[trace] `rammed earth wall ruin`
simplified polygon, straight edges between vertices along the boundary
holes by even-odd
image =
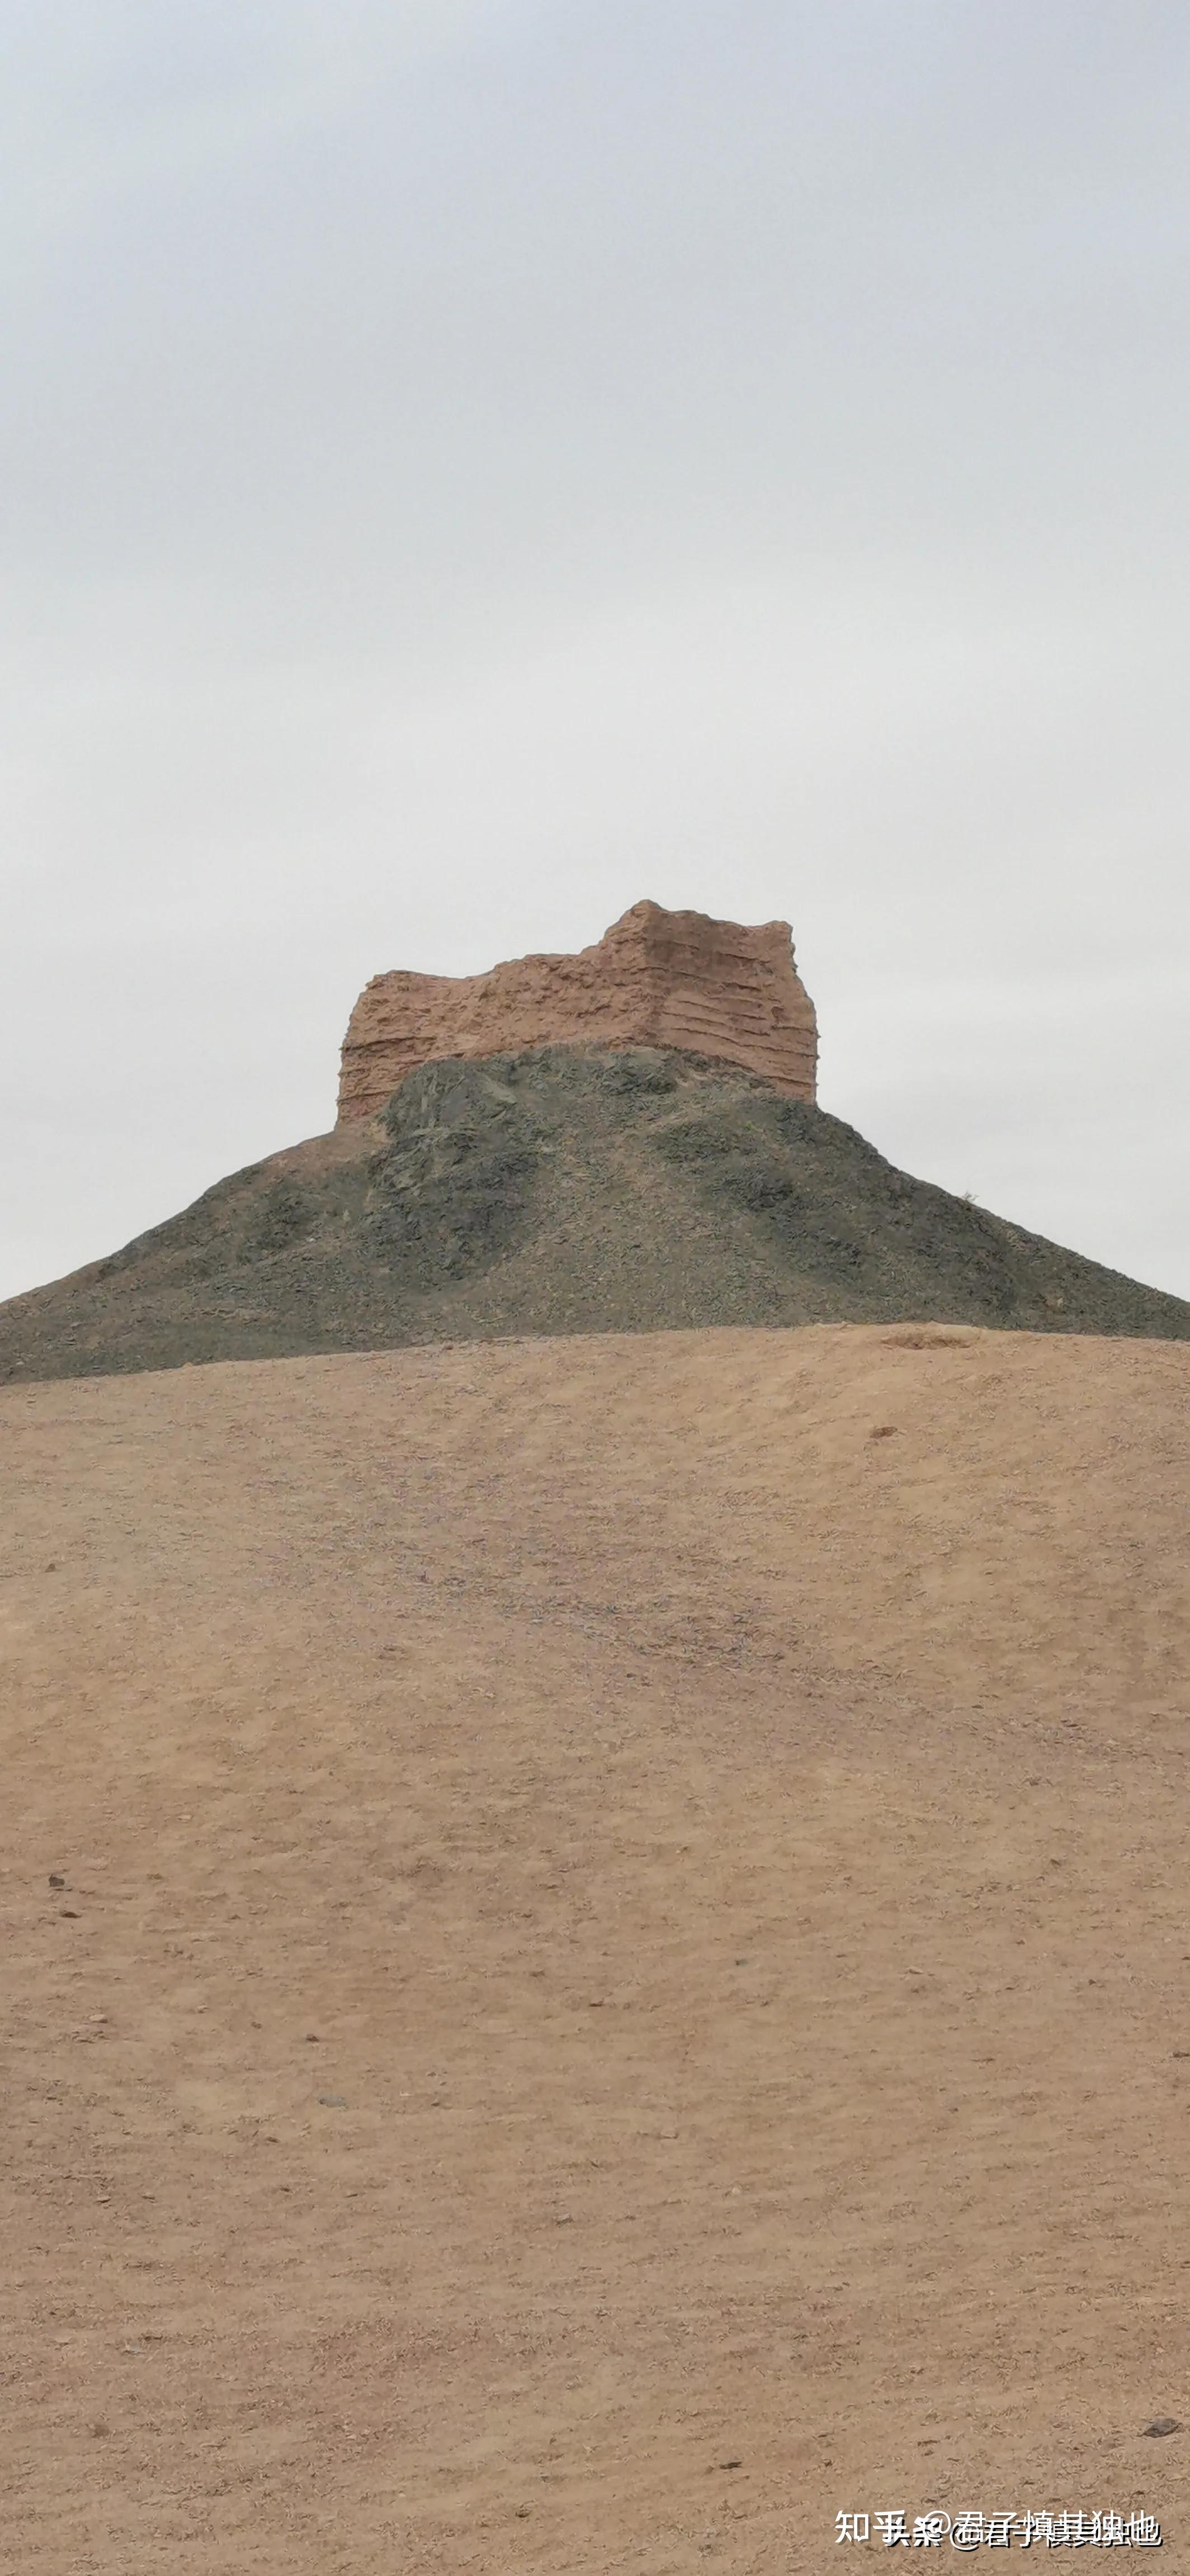
[[[428,1061],[461,1055],[470,1057],[551,1044],[619,1047],[660,1044],[724,1060],[761,1076],[787,1095],[813,1102],[816,1096],[817,1034],[814,1008],[795,970],[790,926],[780,921],[749,928],[645,901],[635,905],[593,946],[575,954],[538,955],[501,963],[485,974],[457,979],[397,970],[373,977],[353,1009],[342,1052],[338,1123],[375,1115],[406,1075]]]

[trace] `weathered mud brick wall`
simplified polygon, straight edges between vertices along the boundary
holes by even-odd
[[[374,977],[356,1003],[342,1050],[339,1123],[373,1116],[404,1077],[425,1062],[457,1055],[478,1056],[548,1044],[618,1047],[647,1044],[677,1047],[745,1067],[789,1095],[812,1101],[816,1092],[817,1034],[814,1008],[796,972],[790,929],[783,921],[748,927],[646,902],[635,904],[595,945],[575,954],[540,955],[509,961],[473,978],[438,977],[397,970]]]

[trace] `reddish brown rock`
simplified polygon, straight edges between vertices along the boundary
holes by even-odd
[[[814,1008],[795,971],[790,928],[781,921],[748,928],[644,901],[633,906],[595,945],[575,954],[537,955],[502,963],[486,974],[454,979],[399,970],[378,975],[367,985],[352,1014],[342,1052],[339,1123],[373,1116],[406,1075],[427,1061],[460,1055],[471,1057],[552,1044],[617,1047],[660,1044],[720,1059],[758,1074],[789,1095],[813,1102],[816,1090],[817,1034]]]

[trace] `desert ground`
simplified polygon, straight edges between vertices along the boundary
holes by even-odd
[[[1187,1345],[896,1325],[530,1340],[217,1365],[0,1391],[5,2056],[0,2248],[4,2286],[5,2552],[29,2576],[406,2576],[406,2570],[756,2576],[870,2563],[884,2543],[836,2543],[838,2512],[1150,2511],[1163,2526],[1166,2565],[1190,2566],[1190,1350]]]

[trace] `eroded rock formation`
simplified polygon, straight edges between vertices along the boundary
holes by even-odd
[[[608,1046],[661,1045],[724,1060],[762,1076],[787,1095],[813,1102],[816,1090],[817,1035],[814,1008],[795,971],[791,932],[783,921],[748,927],[644,901],[633,906],[596,944],[576,954],[536,955],[500,964],[485,974],[457,979],[398,970],[373,977],[354,1008],[343,1047],[338,1109],[339,1124],[375,1115],[406,1075],[428,1061],[556,1044]]]

